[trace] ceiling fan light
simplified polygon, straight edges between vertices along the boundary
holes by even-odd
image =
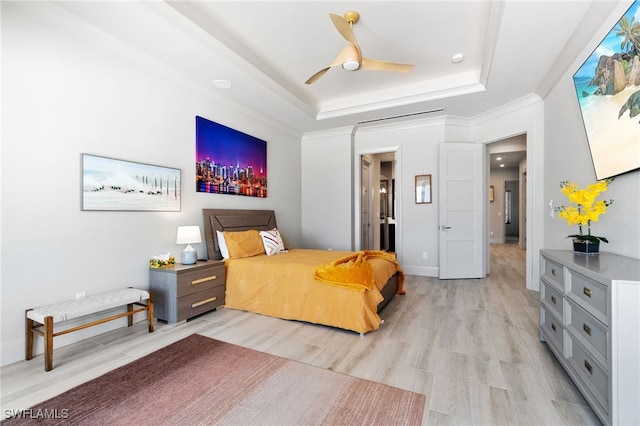
[[[361,67],[360,66],[359,62],[352,60],[348,60],[342,64],[343,69],[347,70],[348,71],[354,71]]]

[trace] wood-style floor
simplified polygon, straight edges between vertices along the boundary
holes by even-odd
[[[155,333],[147,334],[146,323],[138,323],[131,328],[123,328],[54,350],[54,370],[44,373],[42,354],[28,362],[20,362],[0,368],[2,410],[26,408],[193,333],[197,333],[349,375],[360,377],[425,394],[427,398],[423,420],[428,425],[470,424],[485,425],[585,425],[601,424],[545,344],[539,341],[538,324],[538,293],[525,290],[525,253],[514,244],[491,245],[491,274],[486,279],[441,281],[434,278],[406,276],[407,295],[395,297],[381,314],[385,321],[380,329],[364,336],[327,327],[276,319],[223,308],[176,326],[159,324]]]

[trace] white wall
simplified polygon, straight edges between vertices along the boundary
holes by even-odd
[[[303,136],[301,146],[301,180],[303,191],[301,195],[302,229],[302,246],[306,248],[348,250],[352,250],[352,209],[351,205],[352,183],[351,154],[352,148],[352,127],[346,127],[325,132],[309,133]]]
[[[396,152],[396,232],[397,238],[396,253],[405,273],[428,276],[437,276],[438,256],[438,201],[437,186],[438,146],[444,139],[443,118],[404,122],[358,129],[354,141],[354,166],[359,160],[359,155],[366,153]],[[415,175],[432,174],[432,204],[415,204]],[[359,197],[354,197],[355,211],[359,211]],[[423,252],[428,252],[428,259],[423,259]],[[359,229],[357,214],[355,229]],[[355,187],[359,187],[359,181],[355,181]]]
[[[559,182],[566,180],[577,182],[582,187],[595,182],[596,178],[584,129],[572,82],[572,71],[580,66],[585,56],[580,56],[555,87],[545,100],[545,164],[544,197],[545,202],[544,229],[545,248],[571,249],[571,241],[565,237],[578,231],[577,226],[569,227],[564,219],[552,218],[550,208],[546,204],[553,199],[553,205],[558,206],[566,203],[567,199],[560,191]],[[606,193],[602,194],[600,199],[615,199],[614,203],[592,228],[592,234],[606,237],[610,243],[600,245],[600,250],[640,259],[640,170],[616,177]],[[593,46],[585,48],[584,55],[588,55],[601,38],[595,38]],[[612,27],[603,26],[605,32]]]
[[[127,286],[148,288],[148,258],[159,253],[177,253],[184,248],[175,244],[176,226],[182,224],[202,224],[201,208],[238,208],[275,209],[279,226],[294,245],[300,244],[300,140],[263,122],[242,115],[218,101],[215,93],[195,90],[178,79],[173,79],[89,41],[91,37],[63,28],[31,15],[15,5],[4,3],[2,7],[2,188],[1,327],[2,365],[24,358],[24,311],[28,308],[73,298],[76,292],[85,291],[91,294]],[[88,153],[178,168],[182,170],[182,212],[84,212],[80,210],[80,153]],[[197,114],[268,141],[268,199],[252,199],[238,196],[195,193],[195,118]],[[123,319],[56,338],[55,347],[126,324]],[[204,256],[205,244],[195,246]]]

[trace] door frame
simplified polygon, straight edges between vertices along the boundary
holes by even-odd
[[[363,193],[366,188],[366,195],[367,193],[366,201],[368,213],[367,217],[369,224],[366,230],[367,238],[369,243],[368,246],[363,249],[371,249],[371,245],[374,240],[374,236],[372,220],[374,202],[373,181],[374,181],[373,177],[374,171],[372,167],[373,162],[363,155],[360,155],[360,169],[361,185],[359,190],[360,196],[360,219],[362,219],[363,214],[362,208],[365,198]],[[363,237],[365,233],[363,227],[360,230],[360,237],[359,240],[361,248],[363,245]],[[362,182],[362,178],[365,167],[367,168],[368,182]],[[361,227],[362,227],[362,220],[360,222]]]
[[[364,148],[360,150],[355,150],[353,154],[353,187],[354,191],[353,204],[353,217],[354,223],[353,230],[354,234],[352,237],[353,245],[352,250],[356,251],[361,250],[361,241],[359,237],[361,230],[361,196],[360,192],[361,184],[361,172],[360,167],[362,155],[372,155],[393,152],[394,154],[395,183],[396,187],[395,197],[396,237],[396,257],[400,263],[402,260],[402,190],[403,186],[401,154],[401,146],[397,145],[377,148]]]

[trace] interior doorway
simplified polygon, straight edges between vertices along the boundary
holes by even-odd
[[[491,143],[487,145],[489,164],[489,218],[487,226],[489,227],[489,241],[492,246],[501,245],[509,245],[524,253],[527,247],[527,134],[522,134]],[[523,273],[526,274],[526,260]]]
[[[521,250],[526,250],[526,162],[527,152],[526,147],[527,135],[523,134],[488,144],[489,160],[490,199],[489,218],[489,235],[491,244],[504,244],[511,243],[518,244]]]
[[[361,154],[361,168],[360,227],[361,231],[360,240],[360,250],[379,250],[391,252],[395,252],[397,244],[396,230],[397,218],[396,194],[399,189],[396,180],[396,169],[395,152],[385,152],[381,153]]]

